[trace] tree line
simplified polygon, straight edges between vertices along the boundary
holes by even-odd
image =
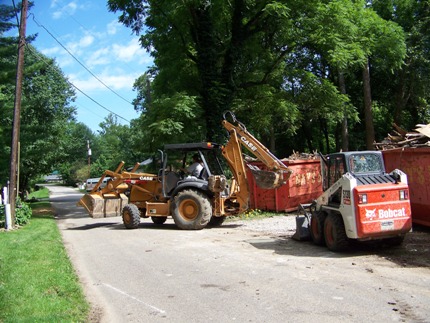
[[[413,129],[417,123],[429,123],[430,56],[429,27],[430,1],[408,0],[336,0],[258,1],[240,0],[130,1],[108,0],[108,10],[119,13],[119,21],[132,30],[151,54],[155,63],[133,83],[136,96],[133,103],[140,116],[128,125],[120,125],[112,114],[100,124],[100,131],[94,133],[84,124],[76,122],[75,91],[54,60],[41,54],[31,43],[35,36],[29,36],[25,60],[21,131],[20,187],[27,187],[40,176],[58,169],[70,183],[98,176],[106,169],[113,169],[122,159],[131,165],[154,153],[166,143],[204,141],[224,142],[227,136],[221,125],[223,111],[232,110],[254,135],[279,157],[288,157],[293,150],[302,152],[374,149],[373,142],[382,140],[392,128],[393,122],[406,129]],[[3,185],[8,178],[17,42],[13,37],[5,37],[4,32],[18,27],[12,23],[15,13],[12,7],[0,5],[0,112],[4,121],[0,125],[0,181]],[[87,159],[87,140],[92,144],[91,168]]]

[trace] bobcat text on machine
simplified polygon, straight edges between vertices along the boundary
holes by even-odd
[[[340,251],[345,250],[352,239],[360,241],[383,239],[393,245],[402,243],[406,233],[410,231],[412,226],[408,184],[406,174],[397,169],[386,174],[384,165],[382,153],[378,151],[356,151],[330,154],[325,157],[321,156],[322,163],[323,193],[319,198],[308,206],[310,211],[306,214],[310,217],[309,233],[312,240],[315,244],[325,244],[331,251]]]
[[[229,133],[229,139],[225,146],[209,142],[172,144],[166,145],[156,158],[150,159],[144,166],[145,172],[138,171],[142,166],[138,164],[129,172],[122,170],[125,162],[121,162],[115,171],[105,171],[99,182],[90,193],[85,195],[77,204],[86,208],[90,216],[97,217],[122,216],[125,228],[137,228],[141,218],[151,218],[155,224],[163,224],[170,215],[178,228],[192,230],[201,229],[209,225],[221,225],[226,216],[236,215],[244,212],[248,209],[249,191],[245,160],[241,149],[242,145],[253,155],[265,164],[267,170],[261,170],[249,165],[257,184],[264,188],[275,188],[285,184],[291,174],[290,170],[253,136],[247,131],[245,126],[237,120],[232,112],[225,112],[222,124]],[[187,176],[183,171],[189,158],[196,154],[204,170],[197,176]],[[227,163],[232,176],[228,179],[224,172],[223,162]],[[112,178],[105,187],[100,189],[100,185],[106,176]]]

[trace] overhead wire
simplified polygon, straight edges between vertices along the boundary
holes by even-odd
[[[79,64],[98,81],[109,90],[123,100],[131,105],[133,105],[130,101],[125,98],[114,90],[104,82],[96,75],[86,66],[65,46],[43,25],[39,22],[36,19],[34,14],[29,14],[31,15],[33,20],[36,24],[39,27],[43,28],[60,46]]]
[[[70,81],[66,78],[66,82],[76,89],[79,92],[96,104],[105,110],[111,113],[121,119],[129,123],[131,121],[127,119],[118,114],[104,106],[91,97],[83,91]],[[44,57],[39,55],[39,53],[35,52],[32,47],[28,46],[28,44],[26,44],[27,49],[28,49],[40,60],[47,66],[49,67],[50,63],[46,61]]]
[[[94,77],[102,84],[111,91],[119,97],[128,103],[133,104],[130,102],[108,86],[93,73],[82,63],[53,35],[45,26],[39,23],[36,19],[34,13],[29,13],[33,18],[33,20],[38,26],[42,28],[64,49],[83,67]],[[117,117],[129,123],[131,121],[125,118],[113,111],[104,106],[94,99],[87,94],[66,78],[67,83],[73,87],[79,92],[86,97],[99,106],[103,109],[111,113]],[[42,57],[37,54],[40,54],[36,52],[30,47],[25,43],[26,47],[40,60],[44,62],[47,67],[51,65]],[[19,27],[18,11],[15,4],[15,0],[12,0],[15,11],[15,16],[17,20],[17,26]]]
[[[75,18],[72,14],[68,13],[70,19],[71,19],[84,30],[89,34],[94,35],[94,33],[88,28]],[[127,61],[123,61],[122,64],[123,67],[127,67],[126,68],[130,73],[134,73],[135,71],[135,69],[130,66],[131,65],[126,62]]]

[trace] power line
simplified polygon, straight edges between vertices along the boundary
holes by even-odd
[[[89,73],[104,86],[112,92],[123,100],[131,105],[133,105],[133,104],[114,90],[106,84],[98,77],[88,68],[63,45],[46,27],[38,22],[36,19],[34,14],[30,14],[33,16],[33,20],[37,25],[45,30],[62,48],[77,62]]]
[[[129,123],[130,123],[130,120],[127,119],[114,112],[101,104],[80,89],[70,81],[67,78],[66,81],[68,83],[78,91],[99,106],[109,112],[121,119]],[[40,60],[47,66],[49,67],[50,66],[49,62],[46,61],[43,56],[40,56],[39,53],[35,52],[32,47],[28,46],[28,44],[27,43],[27,48]]]
[[[72,20],[82,28],[89,34],[94,35],[94,32],[90,30],[90,29],[85,26],[75,18],[72,14],[68,13],[67,13]],[[122,61],[122,66],[126,67],[130,73],[136,72],[135,71],[125,60],[123,63]]]
[[[117,117],[122,119],[127,122],[130,123],[130,120],[126,119],[123,117],[108,109],[92,98],[81,90],[75,85],[69,82],[72,86],[82,94],[88,98],[96,104],[103,108],[104,109],[112,113],[117,116]]]

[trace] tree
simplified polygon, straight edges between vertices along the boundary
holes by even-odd
[[[394,71],[394,75],[390,78],[390,82],[383,88],[379,87],[377,93],[378,99],[384,102],[391,118],[390,123],[393,122],[407,129],[413,129],[417,123],[430,123],[430,36],[428,32],[430,25],[430,3],[426,1],[404,0],[396,0],[392,1],[384,0],[371,1],[372,7],[384,19],[393,21],[402,27],[406,36],[407,54],[401,69]],[[383,70],[379,70],[378,73],[380,82],[375,82],[378,84],[387,77]]]
[[[388,96],[383,99],[376,93],[377,101],[372,100],[371,85],[380,88],[381,84],[370,84],[370,77],[393,74],[399,69],[405,56],[404,32],[396,23],[382,18],[371,8],[372,1],[320,0],[286,2],[282,1],[218,0],[214,1],[192,0],[177,2],[109,0],[107,5],[111,11],[121,12],[119,20],[139,35],[142,44],[154,58],[154,66],[134,84],[139,93],[135,103],[145,111],[139,121],[144,129],[142,135],[152,148],[173,140],[198,140],[202,138],[223,141],[223,130],[220,124],[223,111],[231,109],[271,151],[285,154],[294,149],[321,150],[342,149],[339,138],[342,138],[343,149],[366,147],[373,150],[374,132],[373,107],[377,107],[378,133]],[[387,85],[383,90],[392,97],[394,92]],[[357,135],[349,142],[348,130]],[[365,120],[362,125],[359,119]]]
[[[317,44],[318,48],[327,61],[337,78],[340,90],[343,94],[347,94],[345,80],[345,73],[350,73],[358,68],[362,70],[363,92],[363,100],[366,140],[367,149],[373,149],[373,143],[375,139],[372,110],[372,102],[370,78],[370,62],[375,65],[383,66],[385,71],[399,69],[405,56],[405,49],[404,36],[400,27],[395,23],[382,19],[371,8],[367,8],[365,1],[337,0],[319,4],[315,17],[314,30],[311,35],[312,41]],[[349,150],[347,134],[347,121],[349,112],[345,109],[345,114],[342,125],[342,150]]]
[[[279,95],[283,81],[282,74],[278,72],[283,69],[284,59],[294,49],[293,20],[289,18],[289,8],[282,2],[265,1],[255,2],[240,0],[232,2],[226,1],[198,1],[192,0],[180,2],[140,1],[125,1],[112,0],[107,3],[111,11],[121,11],[120,21],[137,33],[147,30],[141,37],[141,42],[152,54],[155,61],[152,103],[157,104],[157,109],[148,109],[146,117],[152,126],[157,128],[161,137],[169,132],[173,134],[184,133],[184,138],[191,138],[196,135],[195,128],[189,129],[181,126],[189,121],[190,117],[200,124],[199,130],[204,138],[220,141],[224,138],[220,122],[224,111],[232,108],[242,100],[252,96],[252,92],[259,87],[267,89],[265,95],[258,98],[265,101],[272,97],[274,102]],[[156,126],[157,122],[163,122],[160,118],[170,114],[172,96],[176,105],[175,112],[186,119],[181,120],[173,119]],[[289,122],[289,112],[284,109],[293,105],[280,103],[278,111],[282,121]],[[257,119],[272,119],[262,112]],[[262,124],[254,120],[253,125]],[[179,113],[181,107],[186,109]]]
[[[51,172],[55,166],[67,158],[62,140],[68,122],[74,119],[75,108],[70,105],[74,99],[74,91],[54,61],[41,54],[32,45],[27,45],[27,53],[25,57],[25,68],[24,72],[20,135],[20,161],[20,188],[27,190],[31,180]],[[2,134],[0,149],[5,152],[10,152],[11,132],[14,94],[14,83],[10,80],[15,78],[14,72],[3,74],[0,85],[0,109],[2,113],[3,121],[0,127]],[[16,50],[15,54],[2,59],[3,64],[12,66],[16,60]],[[0,172],[0,181],[5,183],[9,176],[6,166]],[[0,165],[7,165],[9,154],[1,154],[0,159]],[[7,51],[6,45],[2,50]],[[13,43],[10,47],[17,47]]]

